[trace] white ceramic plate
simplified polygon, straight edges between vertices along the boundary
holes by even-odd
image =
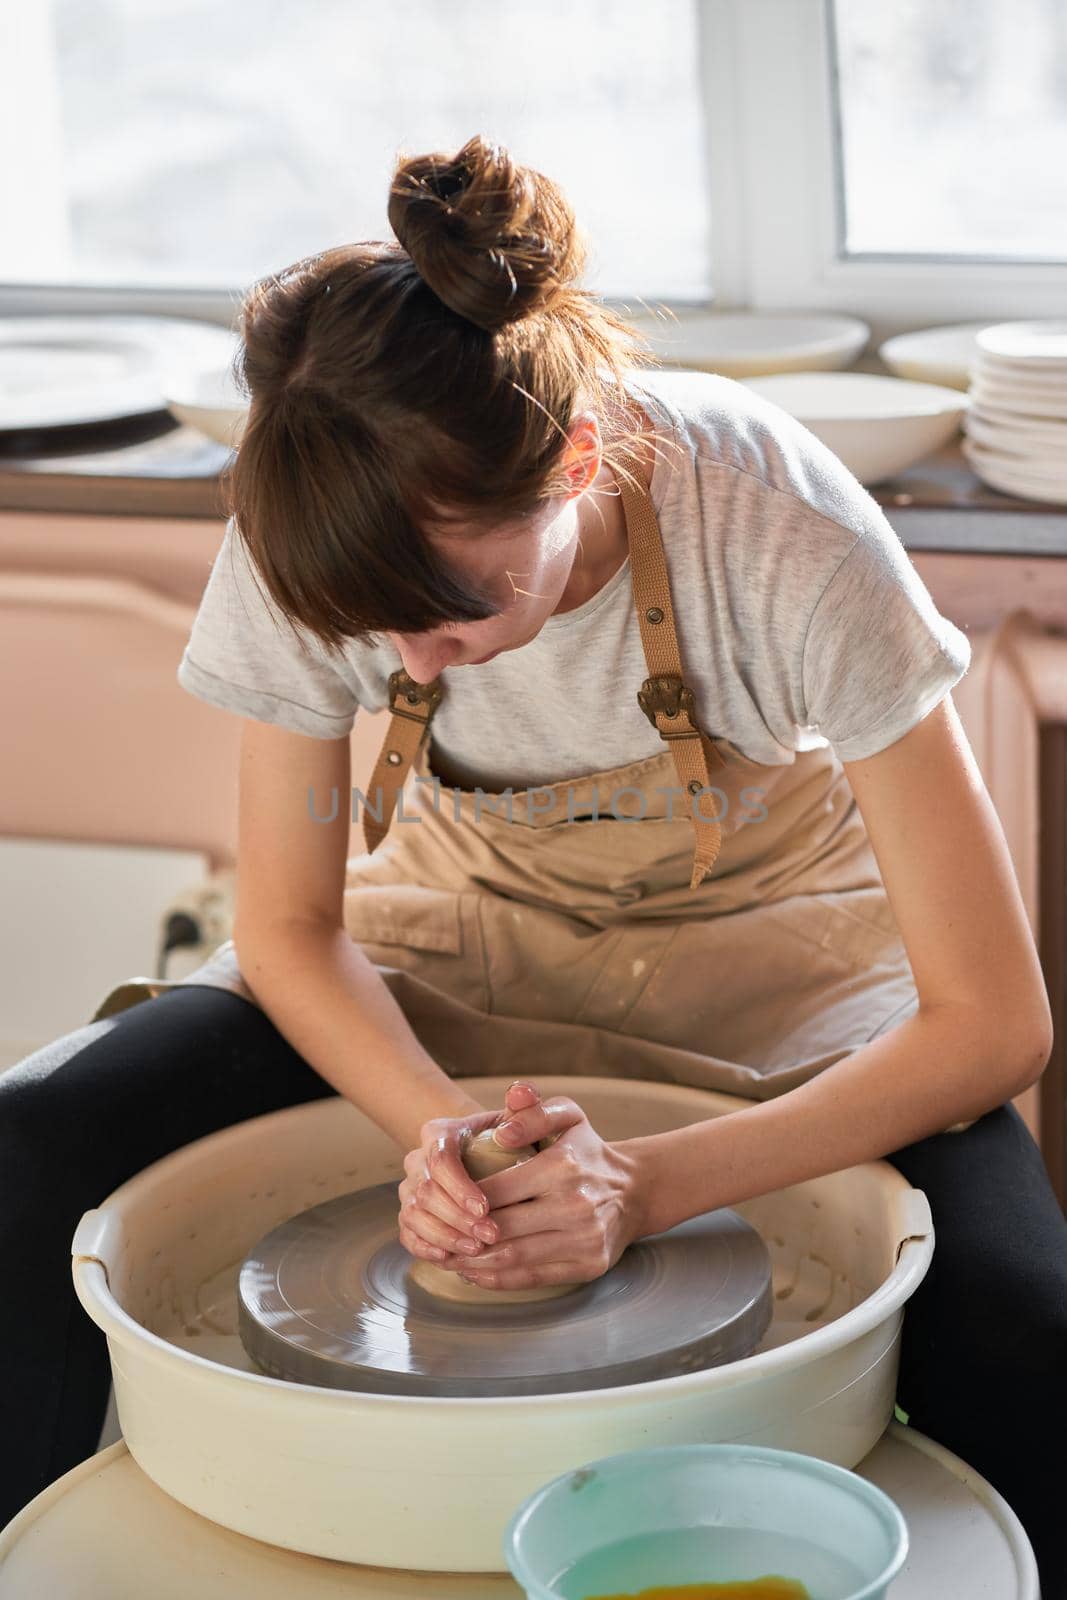
[[[972,374],[975,380],[983,378],[1016,384],[1039,395],[1067,395],[1067,368],[1042,367],[1038,368],[979,352]]]
[[[140,416],[165,409],[163,390],[167,372],[175,365],[196,369],[230,359],[236,335],[220,325],[176,317],[88,314],[75,316],[13,316],[0,318],[0,430],[35,430],[93,424]]]
[[[1067,468],[1050,456],[1040,459],[1034,459],[1000,447],[989,447],[972,440],[967,440],[967,456],[971,461],[994,467],[1000,467],[1038,485],[1045,485],[1049,487],[1067,486]]]
[[[1051,467],[1067,461],[1067,422],[1035,423],[1027,419],[1018,419],[1022,426],[990,421],[984,413],[975,408],[968,412],[965,419],[965,432],[975,444],[988,450],[1004,452],[1031,461],[1039,468],[1043,464]]]
[[[869,326],[856,318],[842,316],[735,312],[679,314],[677,318],[627,310],[622,313],[649,339],[660,362],[714,372],[735,378],[790,371],[832,370],[847,367],[865,350],[869,337]]]
[[[991,407],[1041,420],[1067,420],[1067,389],[1062,393],[1039,393],[1025,384],[979,374],[975,379],[970,392],[972,403],[983,409]]]
[[[1058,367],[1067,369],[1067,321],[1060,319],[1043,319],[1034,321],[1005,322],[989,326],[978,337],[977,342],[980,350],[985,354],[1007,360],[1045,367]]]
[[[972,368],[979,352],[976,335],[991,325],[987,322],[970,322],[936,327],[898,335],[884,342],[879,348],[879,356],[893,374],[903,379],[937,384],[966,391],[970,381]]]
[[[247,419],[248,401],[238,388],[229,364],[222,366],[214,365],[204,371],[174,371],[165,384],[166,405],[177,419],[232,449],[238,448]]]
[[[961,450],[980,478],[992,487],[1006,494],[1053,504],[1067,504],[1067,478],[1056,482],[1038,480],[1030,468],[1013,468],[977,449],[966,439]]]
[[[973,424],[978,423],[986,430],[991,430],[1029,441],[1048,443],[1055,448],[1063,448],[1067,453],[1067,420],[1061,420],[1031,416],[1002,409],[988,405],[973,403],[966,416],[966,427],[970,432]]]
[[[854,373],[805,373],[770,376],[748,381],[747,386],[791,414],[822,440],[863,484],[876,483],[902,471],[935,451],[957,432],[970,401],[958,390],[874,374]]]

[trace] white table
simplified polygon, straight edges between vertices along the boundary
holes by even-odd
[[[142,1472],[120,1439],[49,1486],[0,1533],[0,1600],[36,1600],[37,1596],[60,1595],[69,1600],[241,1600],[522,1600],[522,1590],[508,1575],[435,1575],[349,1565],[266,1545],[213,1524],[167,1496]],[[907,1563],[890,1589],[890,1600],[944,1600],[947,1595],[968,1600],[1040,1600],[1036,1566],[1030,1544],[1015,1514],[988,1483],[956,1457],[914,1430],[894,1423],[855,1471],[893,1497],[909,1523],[910,1547]]]

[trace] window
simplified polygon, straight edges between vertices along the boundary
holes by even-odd
[[[869,0],[833,0],[832,13],[839,127],[838,173],[844,253],[1057,262],[1067,262],[1067,4],[1062,0],[894,0],[894,4],[871,4]]]
[[[0,237],[0,284],[236,291],[265,272],[340,240],[390,236],[385,212],[389,175],[398,154],[457,147],[476,131],[501,140],[522,163],[537,166],[562,184],[591,243],[586,284],[609,296],[703,302],[709,295],[708,195],[696,33],[698,0],[540,0],[534,9],[493,0],[404,0],[399,6],[358,0],[80,0],[23,0],[0,21],[0,90],[13,158],[4,162],[0,185],[6,224]]]
[[[11,158],[0,165],[0,309],[191,312],[227,322],[251,279],[343,238],[387,237],[387,176],[400,153],[454,148],[480,130],[561,182],[591,243],[586,284],[632,311],[638,303],[852,312],[870,322],[873,338],[938,322],[1060,316],[1067,294],[1067,0],[585,0],[543,0],[534,9],[510,0],[227,0],[0,0],[0,129]]]
[[[872,326],[872,344],[897,331],[949,322],[1061,316],[1067,289],[1067,227],[1063,212],[1067,102],[1062,34],[1067,0],[703,0],[703,75],[712,207],[712,280],[719,303],[769,310],[823,309],[859,315]],[[1038,27],[1038,43],[1022,38]]]

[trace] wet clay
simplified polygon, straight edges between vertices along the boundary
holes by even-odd
[[[420,1288],[438,1297],[455,1303],[478,1304],[507,1304],[545,1301],[565,1295],[579,1285],[571,1284],[550,1285],[523,1289],[489,1288],[467,1282],[454,1271],[440,1268],[425,1260],[416,1259],[409,1270],[409,1279]],[[461,1148],[462,1159],[470,1176],[478,1180],[533,1158],[539,1151],[532,1145],[506,1149],[497,1142],[494,1128],[486,1129],[464,1141]],[[477,1257],[472,1257],[472,1265],[476,1265]]]

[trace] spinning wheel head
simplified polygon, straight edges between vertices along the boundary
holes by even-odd
[[[459,1304],[420,1287],[411,1256],[397,1238],[397,1185],[388,1182],[336,1197],[289,1219],[260,1240],[241,1266],[238,1288],[239,1332],[247,1353],[261,1370],[278,1378],[345,1390],[440,1397],[482,1397],[571,1392],[638,1383],[723,1364],[752,1353],[772,1318],[770,1257],[759,1235],[732,1210],[711,1212],[629,1246],[612,1269],[590,1283],[560,1287],[554,1299],[510,1304],[497,1292],[485,1289],[476,1301]],[[530,1155],[497,1148],[485,1158],[504,1157],[503,1167]]]

